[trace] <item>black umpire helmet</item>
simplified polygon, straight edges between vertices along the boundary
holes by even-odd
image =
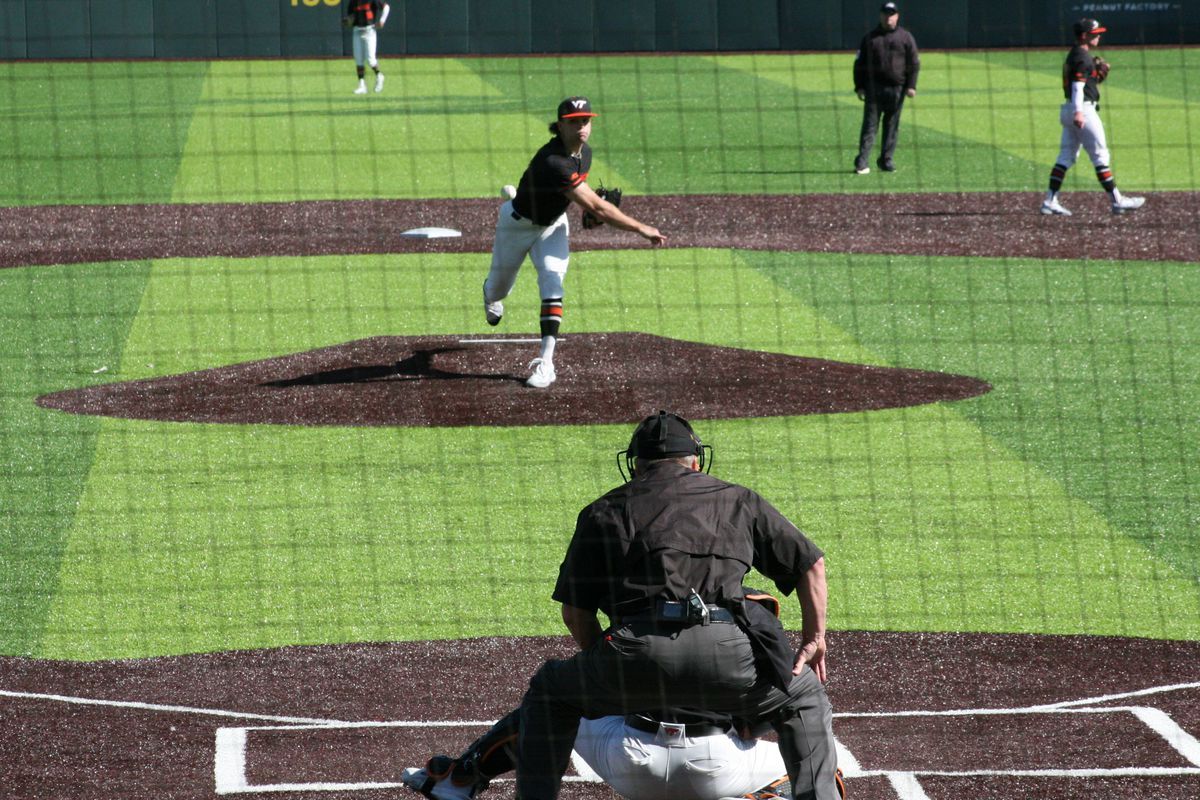
[[[630,479],[635,475],[636,459],[657,460],[687,456],[697,456],[701,470],[706,472],[711,469],[712,447],[703,444],[687,420],[673,413],[661,410],[642,420],[633,432],[628,448],[618,453],[618,466],[623,478]]]

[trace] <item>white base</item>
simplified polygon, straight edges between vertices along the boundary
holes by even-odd
[[[400,236],[411,238],[450,238],[461,237],[461,231],[455,229],[439,227],[423,227],[408,230],[403,232]]]

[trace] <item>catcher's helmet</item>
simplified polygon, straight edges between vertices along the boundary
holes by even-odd
[[[711,469],[712,449],[710,445],[704,445],[686,420],[673,413],[661,410],[656,414],[648,416],[635,428],[628,447],[617,454],[618,466],[623,478],[629,480],[635,473],[635,463],[637,459],[657,460],[692,455],[698,457],[700,469],[707,472]]]

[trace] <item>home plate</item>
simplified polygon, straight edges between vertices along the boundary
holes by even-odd
[[[411,238],[423,238],[427,239],[436,238],[446,238],[461,237],[461,231],[455,229],[440,227],[422,227],[404,231],[400,236]]]

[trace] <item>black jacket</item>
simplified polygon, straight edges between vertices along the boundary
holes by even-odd
[[[856,91],[869,91],[876,88],[901,86],[906,90],[915,89],[920,66],[917,45],[911,33],[900,26],[891,31],[878,27],[863,37],[855,59],[853,72]]]
[[[694,588],[706,602],[730,607],[742,601],[742,580],[752,567],[774,582],[780,592],[789,596],[823,552],[757,493],[670,461],[652,463],[627,482],[582,509],[552,597],[559,602],[583,609],[602,611],[611,619],[645,611],[656,599],[685,600]]]

